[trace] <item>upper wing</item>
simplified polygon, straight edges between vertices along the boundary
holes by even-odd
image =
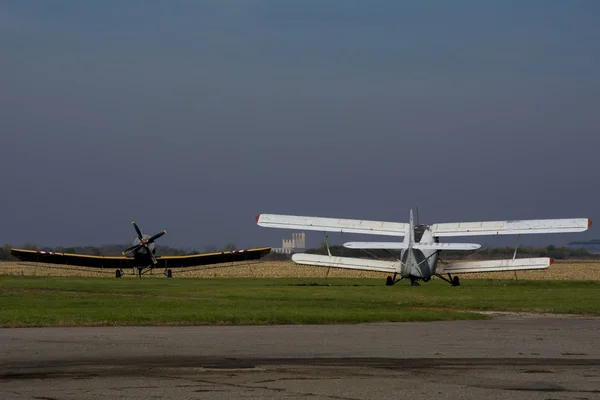
[[[348,219],[300,216],[269,214],[261,214],[256,217],[257,224],[264,227],[294,229],[323,231],[343,233],[353,233],[396,236],[405,236],[409,228],[409,224],[405,223]]]
[[[11,249],[11,254],[22,261],[58,264],[100,268],[113,268],[117,269],[126,268],[132,268],[135,266],[134,259],[130,257],[120,256],[98,256],[29,250]],[[228,262],[233,262],[259,259],[271,252],[271,247],[265,248],[258,248],[243,250],[198,254],[182,256],[156,256],[157,261],[156,268],[174,268],[207,265]]]
[[[447,236],[466,236],[489,235],[533,234],[550,233],[558,233],[581,232],[587,230],[592,224],[591,220],[586,218],[579,218],[577,219],[551,219],[529,220],[497,221],[475,222],[443,223],[432,224],[429,228],[434,236],[438,237]]]
[[[549,267],[553,263],[553,259],[549,258],[522,258],[518,259],[489,260],[483,261],[457,262],[444,265],[443,264],[439,265],[437,273],[442,274],[472,273],[481,272],[488,272],[511,271],[522,270],[545,269]]]
[[[413,246],[414,249],[425,250],[475,250],[480,248],[481,244],[469,243],[415,243]],[[409,244],[401,242],[347,242],[342,245],[347,248],[358,249],[385,249],[392,250],[407,249]]]
[[[293,255],[292,259],[295,263],[307,265],[330,267],[339,268],[375,271],[393,273],[400,271],[400,262],[386,261],[345,257],[319,255],[299,253]]]
[[[157,263],[156,267],[169,268],[175,268],[197,266],[215,264],[229,262],[236,262],[260,259],[265,256],[272,250],[269,246],[264,248],[255,248],[243,250],[237,250],[221,252],[208,253],[179,256],[161,256],[157,257]]]
[[[11,254],[15,257],[22,261],[69,265],[90,267],[99,268],[113,268],[117,269],[126,268],[132,268],[134,265],[134,259],[123,256],[100,256],[53,252],[17,249],[11,249]]]

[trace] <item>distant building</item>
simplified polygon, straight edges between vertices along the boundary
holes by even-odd
[[[600,254],[600,240],[596,239],[595,240],[585,241],[580,241],[572,242],[567,245],[567,247],[575,249],[580,248],[586,249],[589,253],[594,254]]]
[[[291,254],[296,252],[299,250],[303,250],[306,248],[305,237],[305,233],[292,233],[292,239],[282,239],[282,247],[278,248],[272,248],[271,251],[275,253],[284,254]]]

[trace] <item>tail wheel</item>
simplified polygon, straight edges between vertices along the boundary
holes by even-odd
[[[115,272],[115,278],[121,278],[123,274],[121,270],[117,269]]]
[[[172,271],[171,269],[167,269],[166,274],[167,278],[172,278]]]

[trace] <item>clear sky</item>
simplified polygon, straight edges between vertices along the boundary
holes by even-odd
[[[293,232],[256,227],[254,218],[259,212],[407,221],[409,209],[418,205],[422,223],[531,218],[589,217],[600,222],[599,150],[600,139],[600,2],[593,0],[460,1],[338,0],[156,1],[0,0],[0,171],[2,178],[0,243],[59,246],[123,243],[133,239],[132,219],[148,234],[168,229],[160,244],[197,248],[234,242],[240,247],[276,246]],[[584,234],[527,237],[526,243],[545,244],[600,238],[596,225]],[[308,233],[309,245],[322,240],[318,233]],[[500,243],[497,239],[476,238],[478,242]],[[333,236],[334,243],[351,238]]]

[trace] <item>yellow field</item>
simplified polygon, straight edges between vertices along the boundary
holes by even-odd
[[[222,264],[210,266],[184,269],[173,269],[173,276],[178,277],[223,278],[227,277],[234,278],[323,278],[327,276],[333,278],[379,278],[384,279],[388,275],[384,273],[306,266],[298,265],[290,261],[265,261],[236,264]],[[532,271],[521,271],[516,273],[516,278],[526,280],[600,280],[600,261],[592,260],[580,260],[578,261],[555,261],[548,270]],[[111,269],[100,269],[58,265],[12,262],[2,262],[0,266],[0,275],[41,276],[89,276],[114,278],[115,271]],[[500,279],[515,279],[515,272],[498,272],[492,273],[460,274],[461,278],[466,279],[470,278],[475,279],[487,278]],[[146,273],[144,277],[164,277],[162,270],[156,269],[152,274]],[[132,270],[125,270],[125,278],[137,277]]]

